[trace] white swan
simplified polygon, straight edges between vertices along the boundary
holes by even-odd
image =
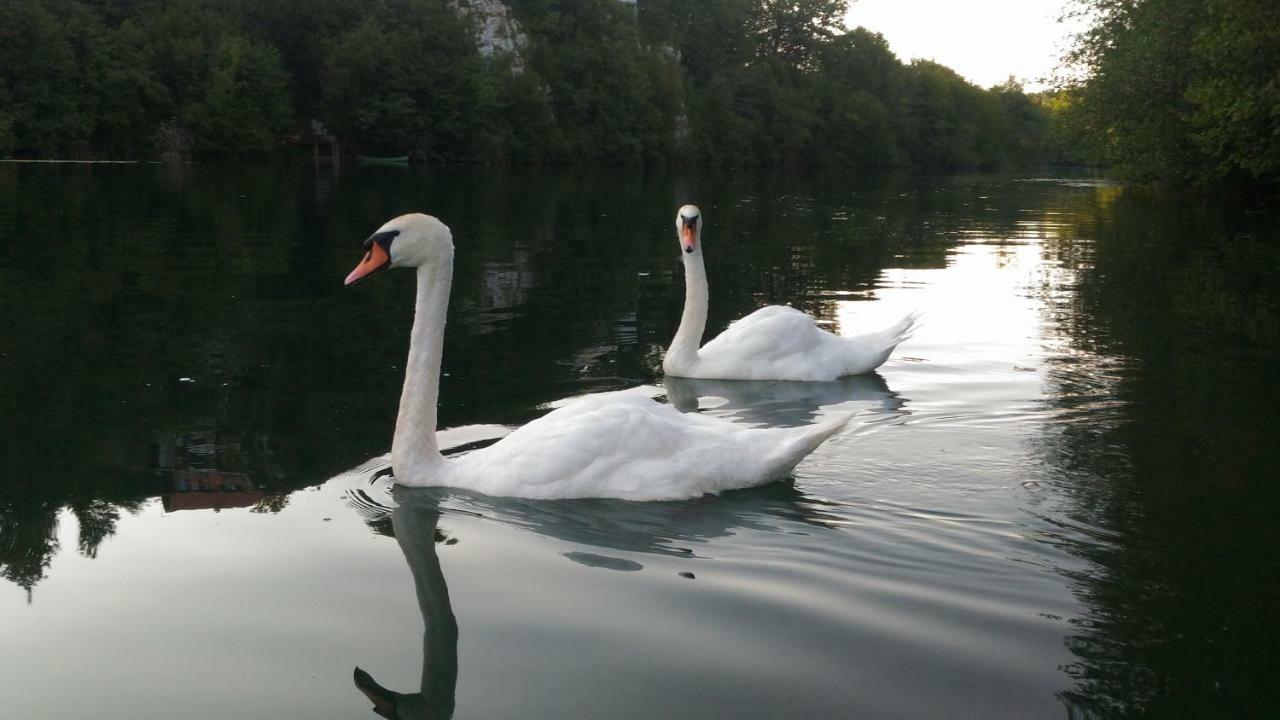
[[[754,486],[786,475],[800,460],[843,426],[848,417],[799,428],[747,429],[719,419],[683,413],[637,392],[623,391],[587,396],[520,428],[489,447],[447,459],[440,454],[436,436],[438,388],[446,313],[451,284],[454,249],[450,230],[435,217],[410,213],[387,222],[365,242],[366,256],[345,280],[348,286],[386,267],[414,267],[417,272],[417,300],[405,377],[390,457],[397,483],[409,486],[453,486],[492,495],[537,498],[609,497],[636,500],[686,499],[733,488]]]
[[[840,377],[870,372],[885,362],[895,347],[911,335],[918,315],[913,312],[884,330],[851,337],[841,337],[820,329],[813,318],[802,312],[786,306],[766,306],[733,323],[722,333],[699,349],[706,323],[708,307],[708,287],[701,243],[702,215],[697,206],[685,205],[677,212],[676,225],[681,245],[686,284],[686,298],[680,326],[664,358],[663,367],[667,375],[699,379],[832,381]]]

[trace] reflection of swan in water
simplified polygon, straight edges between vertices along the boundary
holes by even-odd
[[[846,416],[803,428],[745,428],[720,419],[681,413],[640,394],[627,391],[587,396],[523,426],[496,444],[454,459],[441,456],[436,433],[439,383],[446,315],[452,278],[454,249],[450,230],[437,219],[418,213],[392,219],[367,240],[365,258],[346,278],[349,285],[389,266],[417,268],[417,299],[405,377],[391,451],[396,481],[407,486],[455,486],[491,495],[542,498],[609,497],[636,500],[671,500],[757,485],[785,476],[808,454],[843,427]]]
[[[734,322],[719,335],[700,347],[707,319],[709,293],[702,251],[701,236],[703,217],[697,206],[685,205],[678,212],[676,221],[685,272],[686,298],[680,325],[664,357],[663,366],[665,375],[696,378],[813,381],[829,381],[845,376],[870,372],[885,362],[897,345],[910,337],[919,314],[911,313],[889,326],[872,332],[848,337],[835,335],[819,328],[812,317],[791,307],[774,305],[762,308]]]
[[[724,493],[717,497],[674,502],[641,504],[607,499],[586,499],[549,502],[490,497],[452,492],[449,505],[562,541],[589,547],[590,552],[564,555],[575,562],[610,569],[636,569],[634,561],[602,555],[598,550],[698,558],[698,547],[713,539],[727,537],[742,529],[766,532],[824,531],[842,523],[830,502],[803,494],[792,482],[776,482],[764,486]],[[601,563],[602,557],[614,561]]]
[[[775,426],[809,425],[821,407],[850,402],[865,403],[870,414],[888,416],[900,414],[904,403],[898,395],[891,391],[878,373],[844,377],[830,382],[761,381],[700,379],[665,376],[663,382],[669,402],[682,412],[698,411],[700,398],[722,398],[725,403],[715,405],[716,414],[738,420]]]
[[[422,508],[457,512],[489,519],[569,543],[589,547],[590,552],[564,554],[575,562],[613,569],[639,569],[634,562],[601,555],[596,550],[697,558],[697,547],[713,539],[725,537],[745,529],[766,532],[819,532],[842,524],[832,502],[804,494],[791,482],[777,482],[755,488],[727,492],[717,497],[661,503],[639,503],[610,499],[581,499],[546,501],[495,497],[454,489],[416,489],[393,487],[390,498],[382,493],[390,484],[383,479],[372,487],[366,482],[347,491],[348,504],[361,513],[373,530],[385,534],[389,528],[398,538],[408,512],[424,512]],[[393,499],[394,509],[384,506],[382,499]]]
[[[346,492],[348,501],[377,532],[394,534],[412,573],[424,623],[421,685],[416,693],[401,693],[382,687],[365,670],[355,669],[355,685],[374,705],[374,711],[382,717],[403,720],[442,720],[453,716],[458,668],[458,629],[435,545],[445,538],[437,530],[440,513],[453,511],[492,519],[588,549],[561,553],[569,560],[597,568],[630,571],[644,570],[635,559],[618,557],[618,553],[698,558],[697,546],[715,538],[727,537],[745,529],[768,532],[824,531],[840,522],[827,508],[831,503],[804,495],[790,483],[779,482],[751,489],[727,492],[718,497],[675,502],[641,503],[604,499],[540,501],[493,497],[456,489],[391,487],[389,496],[381,493],[390,487],[387,480],[356,480],[356,473],[368,479],[370,473],[386,466],[384,458],[377,458],[333,480],[353,483]],[[390,507],[372,498],[390,500]]]
[[[458,668],[457,652],[458,628],[435,546],[437,541],[442,539],[437,530],[439,510],[436,504],[437,496],[420,493],[418,497],[403,501],[390,511],[391,526],[412,573],[424,625],[421,685],[418,692],[409,694],[395,692],[378,685],[371,675],[357,667],[354,673],[355,684],[374,704],[374,712],[383,717],[401,720],[445,720],[453,716]]]

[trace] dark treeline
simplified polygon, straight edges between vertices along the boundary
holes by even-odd
[[[1122,177],[1132,181],[1192,189],[1275,187],[1280,183],[1280,4],[1272,0],[1075,0],[1090,22],[1068,59],[1083,79],[1072,83],[1054,99],[1054,125],[1065,153],[1111,166]]]
[[[319,121],[351,149],[373,155],[411,154],[427,160],[530,163],[663,161],[730,165],[793,164],[930,169],[985,168],[1040,162],[1046,158],[1048,113],[1013,83],[985,91],[933,62],[900,63],[879,34],[843,28],[847,0],[641,0],[638,4],[606,0],[323,0],[10,0],[0,5],[0,153],[17,157],[150,158],[172,149],[200,158],[261,157],[282,152],[282,139]],[[496,51],[477,41],[495,26],[507,42]]]

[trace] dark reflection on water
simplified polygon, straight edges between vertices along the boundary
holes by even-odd
[[[369,707],[351,685],[352,659],[370,672],[361,686],[409,717],[591,714],[614,717],[997,717],[1266,717],[1280,712],[1275,649],[1280,643],[1280,563],[1276,563],[1280,405],[1280,217],[1257,208],[1136,197],[1092,180],[870,178],[368,168],[330,175],[288,168],[0,166],[0,578],[0,622],[8,629],[0,669],[25,691],[7,700],[18,715],[85,716],[65,674],[149,677],[173,667],[256,668],[229,684],[198,673],[171,674],[150,712],[100,686],[91,691],[100,716],[350,716]],[[573,395],[645,384],[680,408],[753,424],[800,425],[831,412],[856,412],[853,425],[781,484],[684,503],[528,502],[432,491],[385,494],[386,482],[324,480],[387,450],[404,361],[412,277],[389,273],[382,283],[342,289],[360,239],[390,215],[423,208],[443,216],[459,243],[439,412],[443,426],[522,423]],[[683,291],[670,214],[691,198],[704,209],[712,301],[709,334],[765,303],[792,303],[839,331],[914,307],[926,310],[924,329],[875,375],[828,384],[720,383],[660,378],[660,355],[678,321]],[[410,568],[420,616],[357,616],[325,594],[393,604],[409,585],[381,535],[394,535]],[[349,623],[359,627],[343,647],[317,651],[310,639]],[[423,644],[363,641],[423,622]],[[147,554],[151,535],[173,545],[172,556]],[[463,438],[464,450],[502,432],[492,427]],[[247,610],[235,599],[254,589],[266,595]],[[257,661],[277,650],[289,656],[265,670]],[[279,684],[295,688],[290,699],[259,690]],[[418,686],[403,670],[423,662]]]
[[[1087,227],[1092,243],[1051,243],[1048,250],[1072,270],[1075,287],[1048,303],[1055,324],[1072,351],[1048,361],[1049,402],[1063,421],[1047,425],[1038,446],[1063,497],[1057,517],[1078,530],[1059,540],[1067,551],[1090,561],[1086,568],[1069,574],[1085,610],[1067,641],[1079,660],[1067,669],[1079,683],[1062,696],[1079,714],[1208,717],[1264,717],[1280,710],[1275,649],[1280,641],[1280,568],[1269,549],[1280,543],[1280,488],[1275,481],[1280,454],[1280,393],[1272,379],[1280,353],[1280,231],[1274,214],[1203,204],[1172,207],[1120,196],[1097,212]]]
[[[453,717],[458,669],[458,627],[451,604],[447,585],[436,550],[436,544],[447,540],[437,528],[439,519],[438,492],[398,492],[396,508],[388,510],[392,530],[412,574],[423,625],[421,684],[414,693],[401,693],[383,688],[366,672],[357,667],[354,674],[356,687],[374,704],[374,711],[380,716],[397,720],[446,720]]]

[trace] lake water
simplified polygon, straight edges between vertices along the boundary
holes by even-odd
[[[407,718],[868,718],[1275,717],[1280,713],[1280,476],[1280,215],[1241,203],[1144,198],[1091,178],[1018,177],[886,178],[362,167],[344,169],[0,165],[0,716],[40,718],[374,718],[352,671],[393,692],[384,711]],[[852,410],[855,421],[798,467],[790,481],[688,502],[516,501],[451,491],[394,489],[384,472],[412,314],[412,273],[390,272],[352,289],[341,285],[368,233],[394,214],[421,209],[452,225],[458,250],[439,414],[448,445],[465,452],[579,394],[640,385],[682,407],[757,425],[793,425]],[[829,386],[664,383],[659,365],[684,299],[673,212],[688,200],[701,204],[712,306],[709,333],[766,303],[794,304],[842,334],[873,327],[914,308],[925,312],[923,328],[875,374]]]

